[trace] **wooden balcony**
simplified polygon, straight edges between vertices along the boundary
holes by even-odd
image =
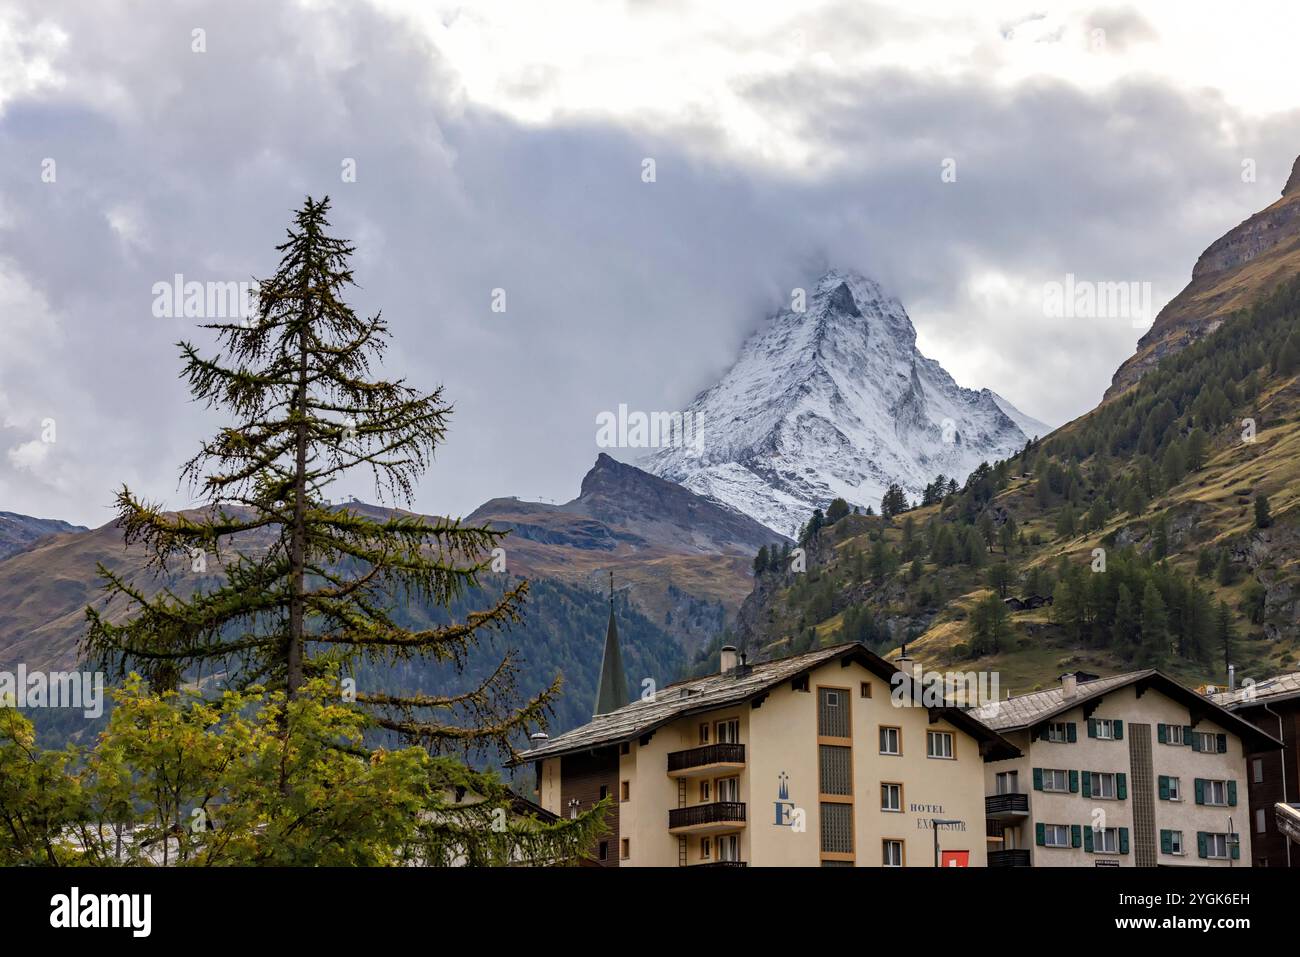
[[[986,796],[985,808],[986,818],[993,820],[1003,820],[1023,818],[1028,816],[1028,795],[1023,793],[1005,793]]]
[[[716,743],[680,751],[672,752],[667,755],[667,774],[673,778],[686,778],[713,775],[719,772],[736,771],[743,769],[745,765],[745,745],[736,743]]]
[[[676,834],[702,834],[733,830],[746,825],[746,805],[742,802],[714,801],[669,810],[669,832]]]
[[[1009,849],[1011,850],[989,851],[987,855],[987,867],[1030,867],[1030,851],[1026,849]]]

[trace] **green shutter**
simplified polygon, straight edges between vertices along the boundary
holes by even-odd
[[[1082,796],[1087,797],[1091,797],[1091,772],[1085,770],[1081,772],[1082,774]]]
[[[1168,854],[1172,854],[1172,836],[1170,830],[1160,830],[1160,849],[1162,853]]]
[[[1235,780],[1229,780],[1226,785],[1228,804],[1230,806],[1237,806],[1237,785]]]
[[[1116,774],[1116,795],[1119,800],[1125,800],[1127,797],[1127,778],[1126,773],[1121,772]]]
[[[1073,743],[1077,742],[1077,728],[1075,722],[1069,722],[1067,725],[1067,743]]]
[[[1037,846],[1045,846],[1045,823],[1037,823],[1035,826],[1035,838]]]
[[[1114,740],[1123,740],[1123,721],[1119,719],[1115,719],[1113,722],[1113,736]]]
[[[1234,860],[1240,860],[1240,848],[1239,835],[1234,832],[1227,837],[1230,843],[1231,858]]]
[[[1158,777],[1158,791],[1160,800],[1169,800],[1170,794],[1169,777],[1162,775]]]
[[[1092,853],[1094,848],[1093,833],[1091,825],[1087,825],[1083,827],[1084,850],[1089,853]]]
[[[1082,829],[1079,825],[1071,825],[1071,843],[1072,847],[1077,848],[1081,847],[1082,843],[1082,837],[1081,833]]]
[[[1188,732],[1191,734],[1189,741],[1193,750],[1198,752],[1201,750],[1200,743],[1200,736],[1192,732]]]
[[[1217,748],[1219,753],[1227,753],[1227,735],[1222,733],[1217,735]]]
[[[1097,727],[1096,723],[1097,719],[1089,718],[1087,721],[1087,732],[1089,738],[1097,738]]]
[[[1158,743],[1163,744],[1168,744],[1168,732],[1167,725],[1161,723],[1157,725],[1157,735]]]
[[[1195,803],[1201,806],[1205,804],[1205,779],[1195,778],[1194,783]]]
[[[1044,789],[1043,780],[1043,769],[1035,767],[1032,771],[1033,789],[1037,791],[1041,791]]]
[[[1183,727],[1183,746],[1191,746],[1193,739],[1193,728],[1189,725]]]
[[[1079,772],[1076,770],[1071,770],[1068,772],[1069,776],[1069,789],[1071,793],[1078,793],[1079,789]]]
[[[1119,852],[1122,854],[1128,854],[1130,849],[1129,836],[1129,829],[1126,827],[1119,827]]]
[[[1203,859],[1208,858],[1207,837],[1207,832],[1201,832],[1197,831],[1198,856]]]

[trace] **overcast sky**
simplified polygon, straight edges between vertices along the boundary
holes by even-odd
[[[388,371],[427,389],[442,383],[456,410],[450,434],[414,504],[422,511],[462,515],[493,495],[570,499],[595,456],[595,416],[605,409],[677,410],[726,371],[745,335],[827,264],[862,270],[903,300],[923,347],[965,386],[993,388],[1028,413],[1056,425],[1093,407],[1141,332],[1125,319],[1050,319],[1042,311],[1043,284],[1065,279],[1151,282],[1157,308],[1185,284],[1198,252],[1234,224],[1276,199],[1300,147],[1300,113],[1295,108],[1294,5],[1243,2],[1201,14],[1196,4],[838,3],[689,2],[307,3],[229,0],[220,3],[6,0],[0,25],[0,509],[102,525],[117,485],[173,506],[186,504],[175,471],[220,420],[192,403],[178,377],[177,339],[208,341],[192,320],[153,317],[153,284],[173,278],[226,282],[270,274],[288,217],[305,194],[333,197],[335,231],[357,242],[358,311],[383,310],[395,334]],[[492,312],[493,289],[505,289],[506,312]],[[642,181],[645,159],[655,160],[655,182]]]

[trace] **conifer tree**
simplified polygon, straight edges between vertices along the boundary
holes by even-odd
[[[107,593],[124,598],[133,612],[122,622],[89,607],[84,652],[119,671],[137,670],[156,687],[175,687],[183,678],[220,670],[234,686],[258,684],[294,697],[307,681],[336,666],[359,681],[355,699],[377,726],[419,742],[435,753],[494,747],[511,754],[511,737],[543,722],[560,682],[522,701],[517,686],[518,654],[508,650],[486,678],[464,691],[442,695],[402,694],[385,686],[392,666],[421,661],[461,670],[482,641],[519,620],[528,582],[509,588],[489,607],[459,622],[412,629],[403,626],[401,611],[409,603],[424,602],[443,607],[476,588],[503,533],[450,520],[431,521],[395,509],[378,514],[330,504],[325,494],[332,484],[355,470],[370,474],[380,497],[405,506],[446,431],[450,410],[439,388],[428,394],[371,373],[384,354],[390,332],[380,315],[360,318],[342,298],[353,282],[351,243],[328,234],[329,199],[307,199],[294,217],[274,276],[259,285],[256,315],[248,320],[209,323],[223,352],[207,358],[190,342],[179,343],[190,388],[196,398],[225,413],[230,423],[203,444],[181,473],[204,506],[195,512],[167,513],[123,487],[117,496],[118,519],[127,543],[146,547],[152,568],[165,574],[176,562],[213,561],[225,572],[217,586],[184,596],[170,587],[154,595],[101,565]]]

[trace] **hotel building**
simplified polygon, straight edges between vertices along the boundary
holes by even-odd
[[[747,665],[730,646],[722,650],[720,672],[659,689],[652,697],[628,703],[612,613],[595,716],[588,724],[551,739],[539,736],[518,761],[535,766],[539,804],[556,814],[572,815],[611,795],[615,802],[596,856],[605,866],[934,866],[985,866],[985,758],[1013,758],[1018,752],[997,733],[955,707],[926,707],[912,679],[859,643],[841,644],[774,661]]]
[[[1251,756],[1272,754],[1281,743],[1254,725],[1157,671],[1146,670],[1105,678],[1067,673],[1054,688],[983,705],[971,713],[1017,746],[1020,756],[986,763],[990,866],[1249,866],[1252,860],[1247,785]]]

